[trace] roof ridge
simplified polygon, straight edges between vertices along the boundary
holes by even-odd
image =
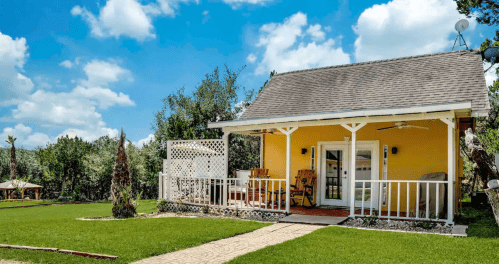
[[[418,58],[438,55],[442,55],[446,54],[466,52],[468,53],[480,51],[480,49],[476,48],[477,49],[464,50],[460,50],[444,52],[433,53],[410,56],[388,59],[378,60],[362,62],[353,63],[329,66],[314,68],[305,69],[286,72],[280,73],[275,74],[275,76],[280,76],[290,74],[316,70],[336,68],[347,67],[357,66],[367,64],[379,63],[381,62],[396,61],[405,59]]]

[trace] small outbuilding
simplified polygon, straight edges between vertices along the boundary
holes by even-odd
[[[39,185],[38,185],[21,181],[17,180],[13,180],[1,183],[0,184],[0,190],[4,190],[6,199],[12,199],[12,197],[11,197],[15,190],[19,189],[18,188],[22,189],[22,199],[24,199],[24,194],[25,190],[31,189],[35,191],[35,198],[36,200],[40,200],[40,190],[44,187]]]

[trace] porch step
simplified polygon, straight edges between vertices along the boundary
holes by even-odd
[[[293,214],[279,220],[279,223],[297,223],[302,224],[323,225],[338,225],[344,221],[348,219],[348,217],[341,217],[327,216],[307,215]]]

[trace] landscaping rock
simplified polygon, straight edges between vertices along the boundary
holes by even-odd
[[[369,221],[362,219],[348,219],[343,225],[359,228],[387,230],[396,231],[400,230],[401,231],[414,232],[429,233],[450,234],[452,231],[452,227],[443,225],[444,224],[434,222],[426,221],[421,221],[417,222],[413,221],[406,221],[384,220],[378,219],[375,221]]]

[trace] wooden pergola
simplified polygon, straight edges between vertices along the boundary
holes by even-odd
[[[22,189],[22,199],[24,199],[24,194],[25,190],[27,190],[31,189],[35,191],[35,198],[36,200],[40,200],[40,190],[44,187],[39,185],[38,185],[21,181],[17,180],[13,180],[2,183],[0,183],[0,190],[3,190],[5,193],[6,199],[14,199],[10,196],[18,189]]]

